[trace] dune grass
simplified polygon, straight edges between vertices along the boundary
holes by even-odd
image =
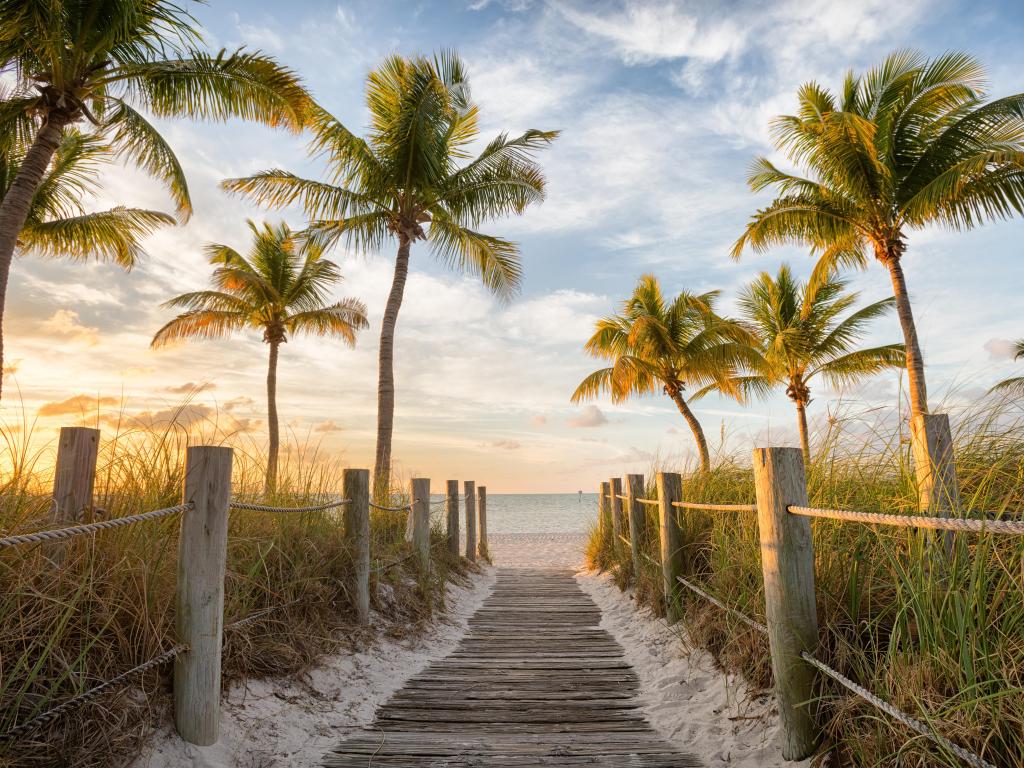
[[[26,545],[0,550],[0,732],[166,650],[174,644],[174,599],[178,519],[171,517],[73,539],[65,546]],[[230,520],[225,606],[224,684],[245,677],[295,673],[328,653],[369,643],[375,630],[394,636],[415,632],[443,606],[446,582],[465,576],[465,564],[446,555],[439,519],[434,522],[433,570],[426,578],[418,574],[405,539],[405,513],[371,513],[372,600],[380,616],[373,630],[356,627],[353,603],[345,587],[352,567],[339,510],[296,514],[233,511]],[[261,501],[265,467],[259,446],[206,420],[190,425],[120,428],[101,444],[95,495],[102,518],[117,517],[178,504],[183,483],[183,457],[186,444],[236,444],[233,479],[235,498]],[[135,678],[129,685],[0,748],[0,766],[106,766],[122,764],[135,755],[154,725],[170,718],[170,665]],[[0,458],[6,465],[0,496],[0,533],[22,533],[48,527],[54,444],[35,446],[32,423],[0,429]],[[342,463],[321,455],[314,444],[292,444],[283,452],[277,493],[268,502],[286,507],[310,504],[340,490]],[[235,629],[230,623],[280,605],[278,609]],[[399,492],[393,503],[406,503]]]
[[[821,657],[838,670],[997,766],[1024,765],[1024,540],[1011,536],[957,534],[951,560],[938,569],[928,535],[906,529],[824,520],[813,520]],[[889,417],[848,414],[829,423],[826,434],[820,435],[808,479],[810,505],[876,512],[915,512],[917,503],[908,438]],[[1019,519],[1024,513],[1024,400],[989,400],[955,414],[956,459],[964,507],[973,516],[1002,516]],[[763,622],[763,594],[756,517],[749,513],[680,511],[684,531],[686,573],[727,604]],[[866,766],[959,766],[963,763],[825,679],[820,682],[820,714],[829,737],[821,750],[828,764]],[[770,690],[771,674],[766,638],[689,591],[683,596],[685,639],[711,652],[723,669],[741,672],[755,689]],[[755,498],[749,459],[720,457],[712,473],[688,473],[683,482],[686,501],[750,504]],[[648,559],[635,575],[627,553],[594,530],[587,549],[591,563],[612,573],[620,585],[634,583],[639,600],[661,610],[661,571]],[[657,507],[647,509],[645,552],[657,561]]]

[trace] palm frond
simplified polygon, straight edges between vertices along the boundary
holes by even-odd
[[[27,223],[19,234],[19,246],[23,250],[54,258],[67,258],[79,261],[90,259],[113,262],[126,269],[131,269],[143,255],[141,240],[160,227],[175,224],[174,218],[161,212],[131,208],[117,207],[110,210],[85,214],[67,218]]]

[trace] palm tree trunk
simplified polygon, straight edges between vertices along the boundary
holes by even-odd
[[[798,423],[801,446],[805,468],[809,469],[811,462],[811,455],[809,443],[808,426],[806,414],[806,406],[804,402],[800,400],[795,400],[798,416]]]
[[[277,379],[277,370],[280,342],[276,341],[269,342],[270,348],[267,379],[268,417],[269,441],[269,451],[266,474],[265,493],[270,495],[276,489],[279,449],[279,423],[276,399]]]
[[[710,471],[710,457],[706,439],[702,428],[700,424],[686,402],[679,390],[669,391],[669,395],[688,424],[696,440],[700,456],[701,468],[702,473]]]
[[[40,128],[0,206],[0,372],[3,366],[3,332],[2,327],[10,270],[19,235],[27,219],[33,199],[43,177],[62,138],[63,130],[69,121],[65,116],[52,114]],[[0,394],[2,394],[2,373],[0,373]]]
[[[889,270],[899,319],[905,339],[905,351],[911,409],[912,417],[928,413],[924,365],[905,279],[899,256],[886,259],[886,264]]]
[[[383,319],[380,340],[379,355],[377,435],[374,474],[374,496],[379,497],[389,490],[393,430],[395,389],[394,384],[394,338],[398,315],[403,299],[408,270],[411,242],[407,237],[401,236],[399,245],[392,284]]]

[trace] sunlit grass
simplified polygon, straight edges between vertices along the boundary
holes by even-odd
[[[938,568],[927,535],[903,529],[815,519],[816,582],[822,658],[848,676],[921,719],[930,720],[941,733],[998,765],[1024,765],[1024,544],[1019,536],[957,534],[952,560]],[[816,457],[807,474],[811,506],[854,509],[873,512],[913,512],[917,503],[909,444],[892,419],[880,414],[847,414],[831,421],[815,445]],[[954,414],[957,466],[964,506],[974,514],[1020,518],[1024,513],[1024,401],[1006,398],[982,403]],[[748,513],[686,511],[679,516],[684,530],[686,572],[729,605],[763,621],[763,594],[756,517]],[[825,747],[843,765],[960,766],[959,761],[827,681],[821,687],[822,717],[830,738]],[[710,651],[726,670],[741,671],[754,688],[771,688],[767,639],[694,594],[683,597],[687,635],[692,642]],[[690,502],[751,503],[755,497],[748,457],[721,457],[711,474],[687,473],[683,497]],[[621,585],[633,580],[632,567],[594,532],[587,550],[590,561],[613,572]],[[661,610],[661,574],[648,559],[634,581],[641,600]],[[647,508],[648,531],[657,531],[657,507]],[[656,533],[645,548],[650,558],[658,559]]]

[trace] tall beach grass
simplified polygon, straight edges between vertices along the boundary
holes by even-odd
[[[1024,766],[1024,540],[1011,536],[956,534],[952,558],[936,568],[935,547],[926,534],[905,529],[826,520],[813,520],[821,657],[842,673],[936,728],[939,732],[999,766]],[[817,441],[815,459],[807,472],[811,506],[915,514],[917,499],[908,436],[891,413],[846,414],[831,420]],[[1024,517],[1024,399],[987,400],[954,413],[957,470],[964,507],[970,514],[1014,518]],[[764,602],[756,517],[750,513],[679,511],[684,534],[686,573],[727,604],[763,622]],[[826,764],[865,766],[962,766],[960,761],[829,681],[820,680],[820,712],[828,737],[819,759]],[[684,591],[683,639],[711,652],[723,669],[741,672],[756,690],[769,691],[772,683],[766,638],[700,597]],[[684,478],[684,499],[697,502],[750,503],[755,499],[749,457],[722,457],[708,475],[689,471]],[[620,585],[634,584],[638,600],[661,611],[661,570],[647,557],[635,575],[626,550],[594,531],[587,548],[591,563],[612,573]],[[645,553],[657,561],[657,507],[647,508]]]
[[[174,646],[174,603],[178,518],[171,517],[76,538],[59,548],[31,544],[0,550],[0,733]],[[223,666],[225,685],[244,677],[290,674],[307,667],[326,654],[367,644],[376,630],[396,637],[418,631],[443,605],[446,582],[464,576],[466,564],[446,555],[446,547],[432,546],[434,565],[429,576],[418,575],[405,540],[406,514],[374,511],[371,515],[372,596],[379,617],[374,630],[356,627],[353,603],[347,590],[352,564],[339,511],[286,514],[235,511],[230,518],[224,625],[268,609],[278,608],[225,633]],[[264,462],[260,444],[207,419],[187,425],[176,419],[159,426],[123,426],[104,429],[96,478],[97,515],[107,519],[179,504],[183,480],[183,453],[188,444],[232,444],[235,448],[233,491],[236,498],[262,501]],[[0,748],[0,766],[107,766],[123,764],[136,753],[154,726],[170,718],[170,665],[132,679],[129,685]],[[0,495],[0,533],[7,535],[49,527],[54,442],[39,441],[33,424],[24,418],[21,423],[0,428],[0,462],[5,466]],[[295,442],[283,451],[277,491],[269,503],[290,506],[309,504],[340,491],[342,462],[323,455],[314,443]],[[431,535],[439,545],[443,534],[438,520]],[[394,494],[395,505],[406,502],[399,492]]]

